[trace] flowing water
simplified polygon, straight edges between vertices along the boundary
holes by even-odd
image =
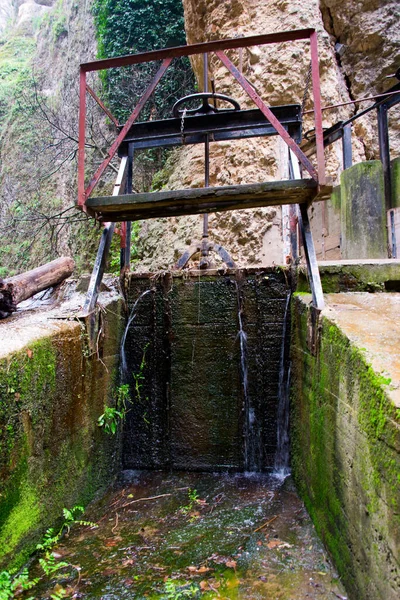
[[[237,292],[238,312],[238,321],[239,327],[238,336],[240,348],[240,370],[243,392],[245,421],[244,434],[244,463],[246,472],[253,472],[260,469],[256,459],[256,437],[255,433],[256,425],[255,409],[251,406],[251,400],[249,395],[248,382],[247,351],[247,335],[243,328],[242,307],[242,303],[238,284],[235,282]]]
[[[289,459],[289,421],[290,399],[290,365],[287,364],[286,349],[287,347],[286,340],[288,325],[288,318],[291,295],[290,291],[287,296],[284,313],[279,374],[279,386],[278,390],[279,398],[277,414],[277,446],[274,464],[274,471],[273,475],[278,479],[283,480],[290,474]]]
[[[133,306],[126,325],[124,333],[122,338],[120,354],[120,365],[121,383],[125,382],[128,370],[126,357],[125,346],[127,335],[130,327],[136,316],[136,308],[141,299],[145,296],[153,291],[150,289],[145,291],[138,297]]]
[[[282,484],[272,477],[264,474],[243,475],[146,472],[123,472],[120,480],[101,499],[89,506],[84,518],[97,523],[98,528],[76,527],[54,549],[55,556],[69,565],[21,597],[48,598],[62,587],[67,591],[67,597],[105,600],[158,598],[175,599],[188,597],[208,599],[331,600],[345,597],[344,592],[289,478]],[[40,572],[34,564],[31,568],[32,577]]]

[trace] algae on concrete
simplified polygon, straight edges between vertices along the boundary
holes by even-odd
[[[392,208],[396,208],[400,207],[400,157],[396,157],[391,164],[391,176],[392,198]]]
[[[109,483],[118,457],[118,445],[97,426],[97,418],[112,399],[117,364],[120,324],[119,320],[120,304],[114,300],[105,307],[103,328],[115,331],[104,345],[99,336],[98,353],[89,354],[84,325],[77,321],[61,323],[56,331],[42,323],[37,332],[37,340],[31,340],[27,346],[11,353],[0,361],[0,466],[1,480],[0,503],[0,564],[9,568],[18,567],[27,559],[47,528],[53,525],[62,514],[62,508],[87,503],[97,491]],[[18,326],[23,328],[23,319],[18,319]]]
[[[316,353],[310,351],[309,344],[311,321],[308,299],[299,295],[293,304],[292,325],[292,413],[292,466],[296,483],[319,533],[332,556],[351,598],[359,600],[396,600],[400,594],[400,568],[399,561],[400,539],[400,432],[398,411],[386,392],[388,379],[374,372],[366,360],[363,350],[354,346],[333,321],[322,315],[319,324],[319,345]]]
[[[342,237],[341,246],[343,259],[387,258],[387,235],[383,169],[381,161],[374,160],[356,164],[341,173],[341,219]]]

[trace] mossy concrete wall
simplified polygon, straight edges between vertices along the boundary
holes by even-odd
[[[392,208],[400,207],[400,157],[397,157],[392,161],[391,166],[391,175],[392,197]]]
[[[376,160],[356,164],[342,172],[341,177],[340,197],[341,207],[341,253],[343,259],[388,258],[387,241],[386,211],[385,202],[383,168],[381,162]]]
[[[50,326],[45,319],[36,328],[29,323],[29,316],[18,319],[12,326],[24,336],[24,320],[30,332],[25,347],[22,343],[19,350],[6,354],[1,351],[0,368],[0,467],[1,481],[0,504],[0,564],[8,567],[19,566],[25,561],[48,527],[53,526],[62,514],[63,507],[70,508],[77,504],[86,504],[96,492],[110,481],[118,456],[118,443],[97,426],[97,420],[105,405],[113,401],[114,382],[118,361],[120,331],[122,327],[120,302],[115,300],[107,304],[102,312],[102,335],[98,335],[94,354],[90,349],[84,323],[77,321],[52,321]],[[6,336],[9,324],[4,321],[0,325],[0,334]]]
[[[129,331],[126,344],[130,387],[133,406],[127,416],[123,452],[125,468],[171,468],[197,470],[265,470],[273,466],[276,443],[276,420],[281,352],[290,274],[279,267],[265,270],[239,273],[200,274],[188,277],[168,275],[155,279],[132,275],[129,280],[129,305],[133,304],[144,290],[153,289],[152,293],[142,297],[136,308],[136,316]],[[247,339],[244,365],[247,370],[248,392],[244,393],[239,332],[239,312]]]
[[[319,269],[323,291],[325,293],[337,293],[346,291],[355,292],[385,292],[400,291],[400,259],[370,259],[368,260],[328,261],[319,264]],[[310,290],[306,266],[299,266],[297,273],[297,283],[296,290],[299,292],[309,292]]]
[[[356,348],[334,323],[325,315],[313,329],[310,308],[302,295],[293,301],[291,358],[292,362],[292,468],[297,485],[319,533],[331,554],[352,600],[398,600],[400,593],[400,438],[399,411],[389,397],[387,387],[389,380],[376,374],[367,363],[362,349]],[[316,335],[319,342],[315,346]]]

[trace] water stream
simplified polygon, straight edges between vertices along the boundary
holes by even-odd
[[[258,470],[259,465],[256,464],[256,453],[255,432],[256,420],[254,408],[251,405],[248,386],[247,345],[247,335],[243,327],[243,323],[242,312],[243,310],[238,283],[235,281],[237,294],[238,312],[238,321],[239,327],[238,336],[240,348],[240,370],[243,393],[245,422],[244,427],[244,463],[246,472],[253,472]]]
[[[136,300],[133,306],[126,325],[124,333],[122,338],[120,354],[120,367],[121,383],[124,383],[126,380],[128,369],[126,357],[125,346],[127,335],[130,327],[136,316],[136,308],[141,299],[145,296],[154,290],[150,289],[143,292]]]
[[[286,338],[287,334],[289,309],[291,296],[291,292],[288,292],[286,300],[283,322],[282,339],[279,372],[279,385],[278,390],[279,398],[277,414],[277,445],[274,464],[274,476],[279,479],[283,480],[290,474],[289,459],[289,446],[290,442],[289,437],[290,383],[290,365],[287,364],[287,358],[286,354],[287,342]]]

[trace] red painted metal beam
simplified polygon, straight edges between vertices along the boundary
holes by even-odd
[[[106,114],[115,125],[117,127],[119,127],[119,124],[117,120],[112,114],[109,110],[104,104],[98,97],[93,90],[89,85],[86,85],[86,89],[87,91]]]
[[[249,96],[255,103],[271,124],[310,174],[313,179],[318,181],[318,176],[316,170],[312,164],[271,111],[266,105],[254,89],[240,72],[222,51],[216,51],[215,53],[225,66],[231,73]]]
[[[126,240],[127,224],[126,222],[122,222],[120,225],[120,247],[121,249],[125,249],[126,247]]]
[[[315,31],[310,36],[311,63],[312,73],[313,98],[314,102],[314,118],[315,124],[316,146],[317,163],[318,173],[318,180],[320,185],[325,185],[326,183],[325,165],[322,120],[321,97],[320,84],[319,67],[318,56],[317,35]]]
[[[160,68],[138,103],[114,142],[108,152],[108,156],[100,165],[85,191],[85,198],[89,197],[94,188],[98,182],[101,176],[111,161],[125,137],[131,126],[138,117],[144,106],[154,91],[155,88],[172,61],[172,58],[166,58],[163,62]]]
[[[81,69],[80,72],[80,88],[79,111],[79,128],[78,151],[78,206],[84,208],[85,200],[85,134],[86,112],[86,75],[85,71]]]
[[[278,43],[303,39],[309,39],[311,35],[315,30],[311,28],[295,30],[252,36],[199,43],[185,46],[174,47],[118,57],[94,61],[82,64],[81,69],[86,72],[95,71],[104,69],[121,67],[146,62],[160,60],[171,57],[173,58],[223,50],[248,47],[274,43]]]

